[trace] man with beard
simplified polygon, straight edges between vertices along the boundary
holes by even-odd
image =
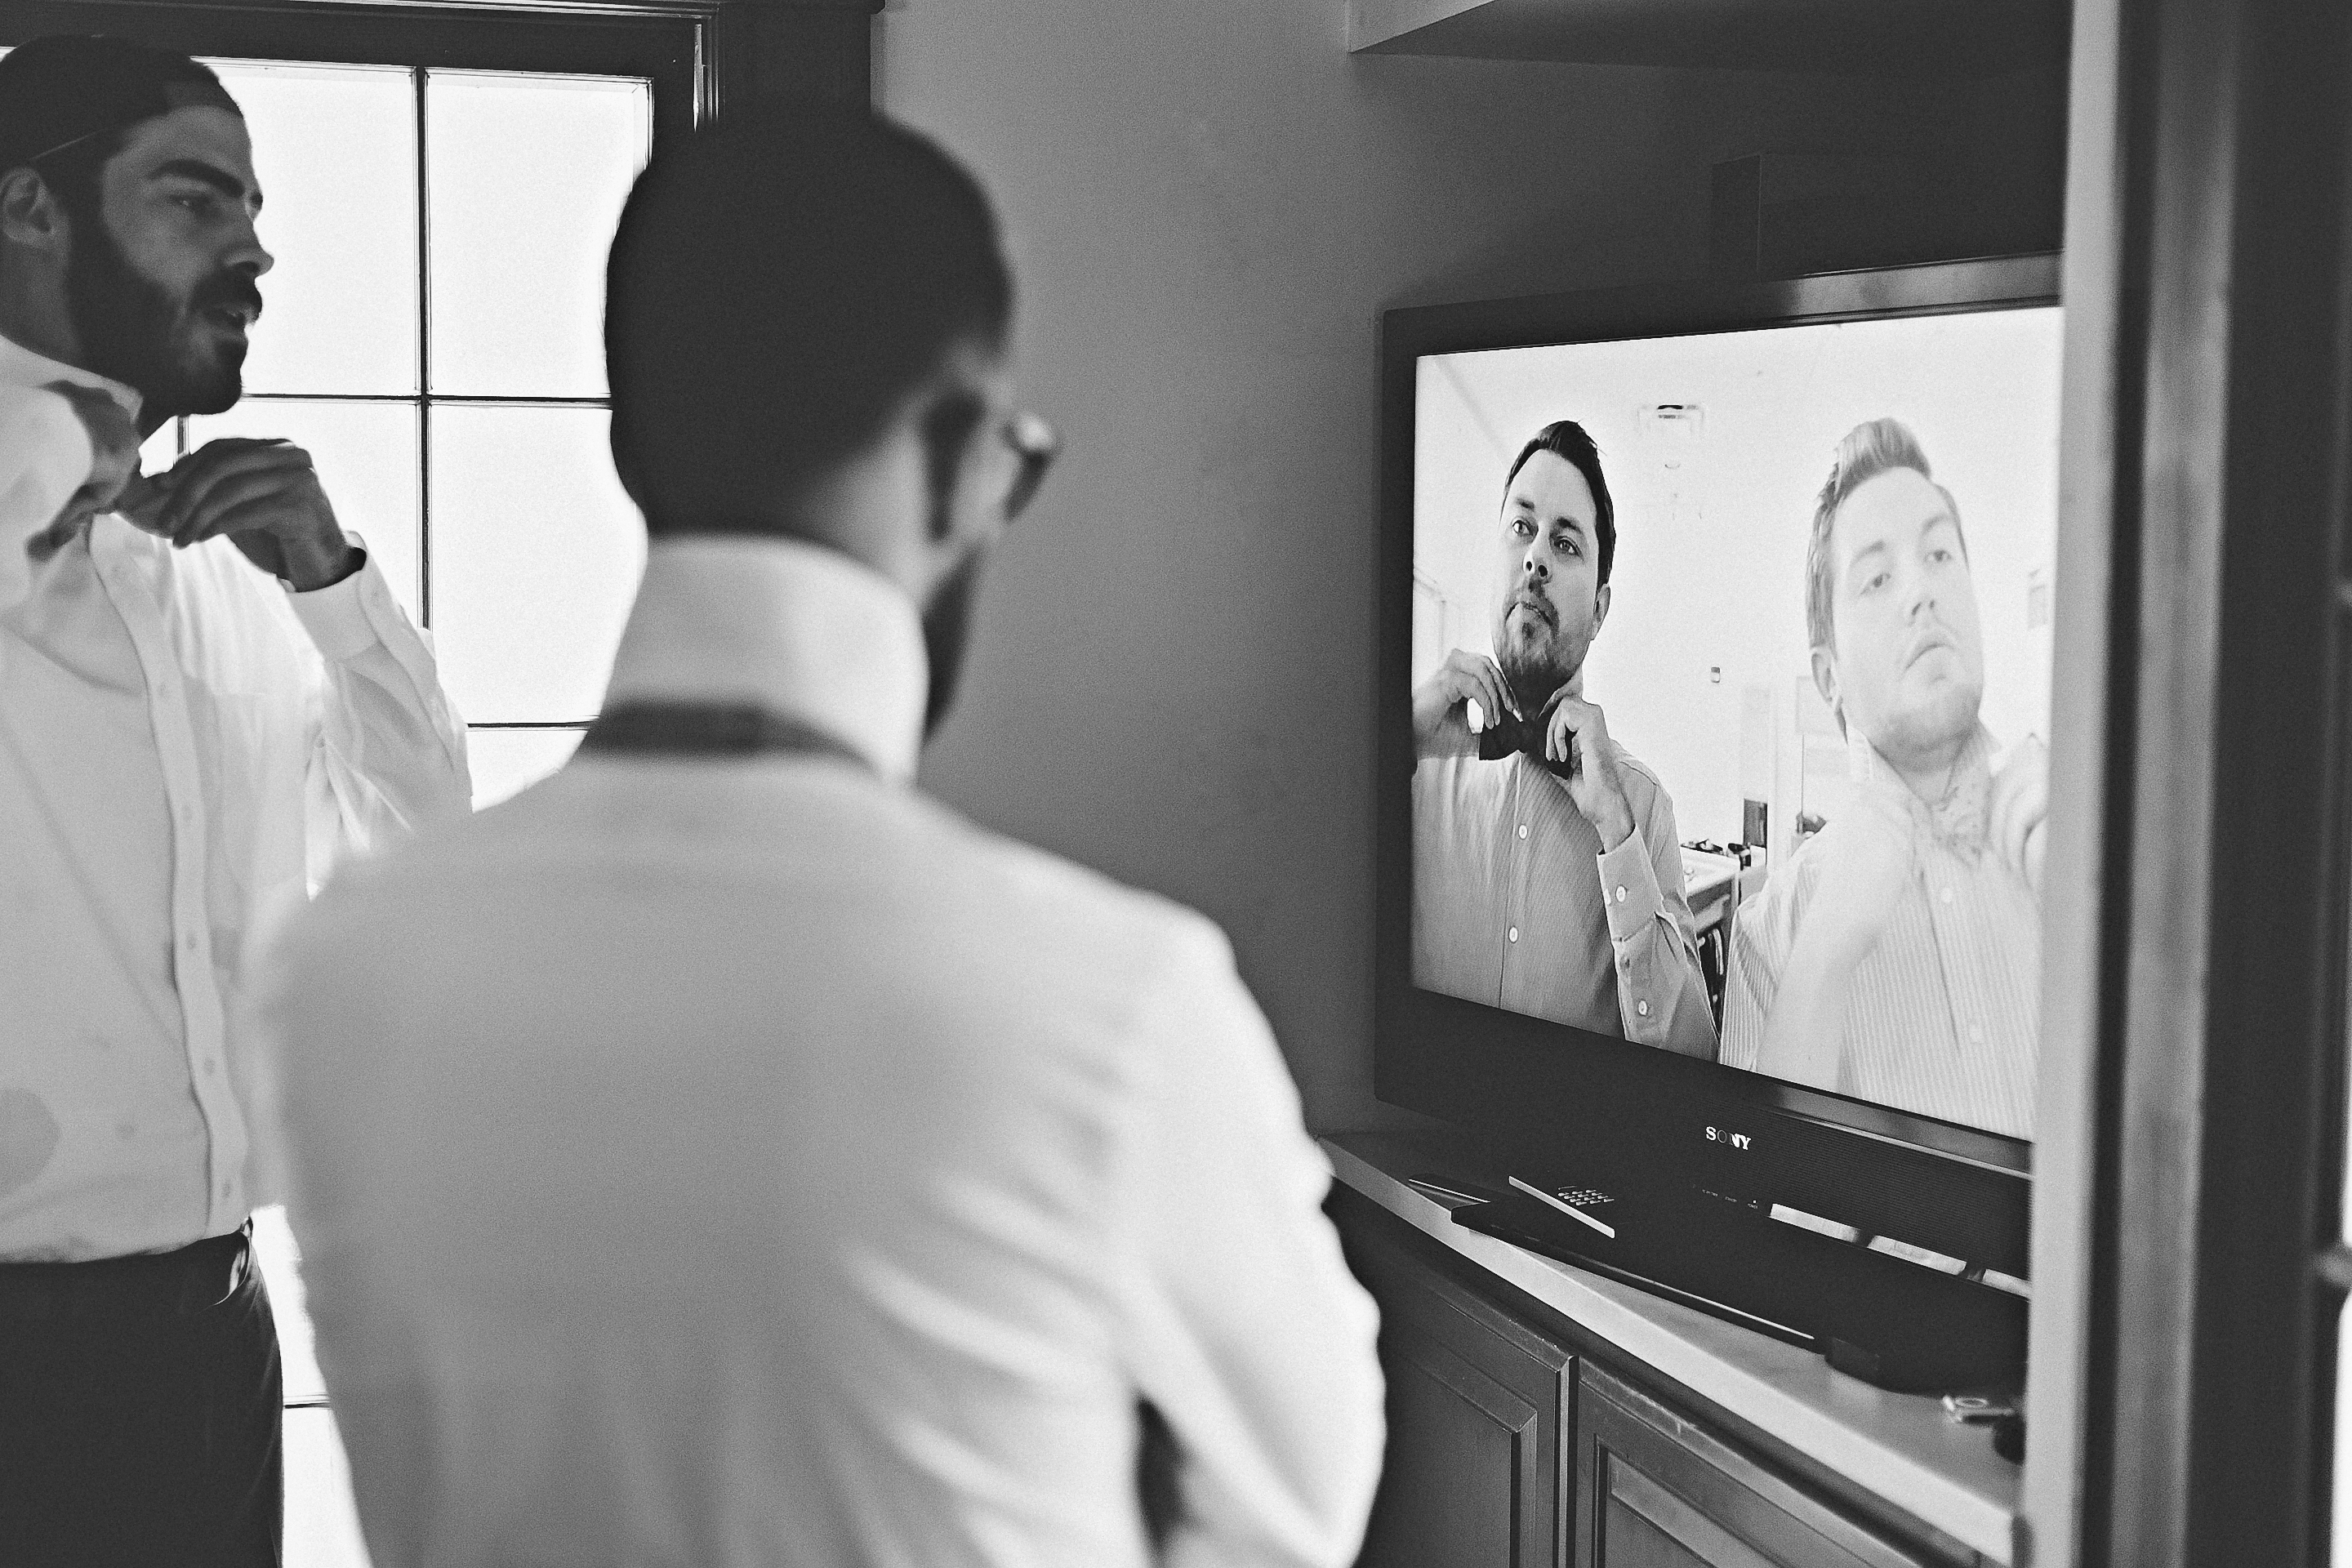
[[[1582,663],[1609,611],[1616,519],[1595,445],[1579,424],[1559,420],[1533,437],[1508,470],[1496,532],[1494,658],[1456,648],[1414,694],[1412,981],[1428,989],[1696,1057],[1712,1058],[1717,1043],[1686,902],[1671,800],[1654,774],[1609,735],[1604,710],[1583,692]]]
[[[214,75],[184,58],[109,38],[47,37],[0,60],[0,1556],[11,1563],[276,1563],[278,1554],[280,1385],[274,1323],[246,1241],[252,1207],[274,1200],[237,1017],[249,951],[339,856],[467,810],[462,734],[439,692],[432,658],[358,542],[341,531],[306,456],[282,442],[215,441],[154,480],[135,476],[139,441],[173,416],[231,406],[268,258],[254,232],[259,200],[242,117]]]
[[[1984,663],[1977,602],[1958,509],[1906,426],[1883,417],[1847,434],[1817,502],[1808,554],[1808,623],[1813,679],[1845,733],[1853,787],[1849,804],[1774,871],[1764,891],[1738,911],[1726,998],[1724,1061],[1777,1077],[2013,1136],[2032,1137],[2038,1064],[2039,879],[2047,792],[2045,751],[2030,736],[1995,770],[1993,740],[1979,721]]]
[[[1199,916],[965,823],[912,787],[919,750],[952,700],[979,571],[1056,448],[1051,430],[1012,401],[1011,281],[986,196],[933,144],[864,110],[741,106],[655,159],[630,195],[609,260],[606,329],[614,458],[652,538],[603,714],[570,766],[467,825],[340,879],[298,928],[269,1016],[283,1043],[291,1218],[370,1545],[379,1563],[773,1565],[1015,1563],[1050,1568],[1172,1562],[1345,1565],[1356,1555],[1382,1447],[1374,1317],[1318,1208],[1328,1184],[1277,1049],[1217,930]]]

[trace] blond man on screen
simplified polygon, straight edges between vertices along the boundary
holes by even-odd
[[[2046,800],[2046,754],[2031,737],[1995,773],[1993,739],[1980,722],[1984,657],[1975,587],[1958,508],[1907,426],[1882,417],[1847,434],[1817,502],[1808,554],[1808,620],[1814,681],[1845,731],[1853,786],[1851,803],[1775,870],[1761,895],[1738,910],[1725,1005],[1725,1063],[2004,1134],[2032,1137],[2038,1048],[2040,925],[2038,892]]]

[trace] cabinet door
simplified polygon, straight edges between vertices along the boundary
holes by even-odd
[[[1583,1527],[1579,1532],[1577,1568],[1928,1568],[1936,1560],[1897,1546],[1711,1432],[1617,1378],[1589,1365],[1582,1369],[1575,1449]]]
[[[1566,1568],[1572,1498],[1567,1464],[1574,1358],[1566,1349],[1403,1248],[1358,1234],[1349,1235],[1351,1262],[1382,1310],[1381,1360],[1388,1384],[1389,1450],[1359,1568]]]

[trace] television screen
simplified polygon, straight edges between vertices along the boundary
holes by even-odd
[[[2041,304],[1416,356],[1412,489],[1411,984],[1920,1117],[2022,1140],[2033,1136],[2057,472],[2060,311]]]

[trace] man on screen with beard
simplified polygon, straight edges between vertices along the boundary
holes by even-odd
[[[1414,693],[1412,981],[1428,989],[1696,1057],[1712,1058],[1717,1045],[1688,911],[1671,799],[1653,773],[1609,736],[1604,712],[1582,690],[1583,658],[1608,615],[1615,532],[1613,507],[1593,441],[1576,422],[1558,421],[1531,438],[1507,473],[1496,535],[1494,658],[1456,648]]]
[[[1845,732],[1853,789],[1851,802],[1775,869],[1764,890],[1738,911],[1725,1009],[1725,1063],[2007,1135],[2032,1137],[2038,1058],[2039,883],[2046,787],[2045,751],[2029,736],[1995,773],[1992,739],[1979,721],[1984,662],[1976,595],[1958,507],[1906,426],[1882,417],[1847,434],[1817,503],[1808,555],[1808,620],[1814,681]]]
[[[211,71],[185,58],[119,39],[54,37],[26,42],[0,61],[0,1556],[10,1564],[277,1563],[280,1554],[280,1372],[272,1316],[247,1246],[247,1216],[274,1199],[238,1012],[256,939],[340,856],[468,810],[463,736],[440,691],[433,658],[362,547],[341,531],[306,454],[280,441],[215,440],[153,479],[137,475],[140,440],[178,415],[221,412],[233,405],[269,257],[255,233],[260,200],[243,116]]]

